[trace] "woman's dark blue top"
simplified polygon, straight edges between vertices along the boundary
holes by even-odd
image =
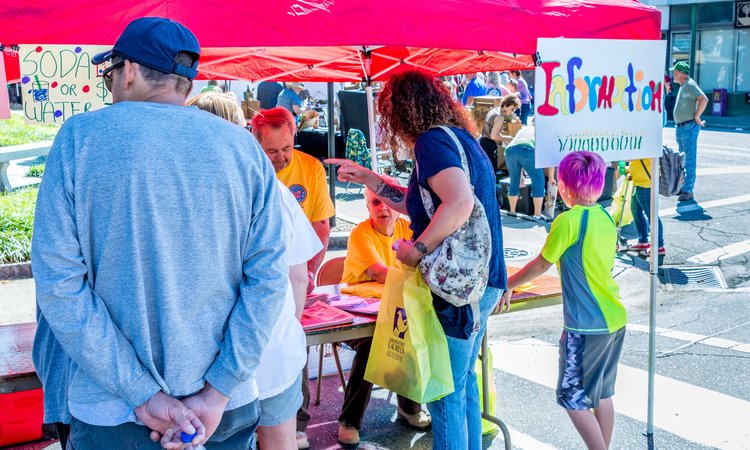
[[[439,128],[434,128],[420,135],[415,144],[415,156],[419,174],[418,181],[415,169],[410,179],[406,198],[406,208],[410,219],[415,241],[423,233],[430,221],[423,204],[417,182],[430,192],[436,210],[441,202],[427,184],[428,179],[445,169],[453,167],[462,168],[460,154],[451,137]],[[453,131],[459,139],[466,153],[474,192],[484,206],[492,235],[492,252],[488,285],[500,289],[505,289],[507,281],[503,251],[501,219],[495,191],[495,174],[489,159],[471,134],[463,128],[451,127]],[[434,305],[439,319],[447,336],[466,340],[471,334],[473,326],[473,317],[470,306],[456,307],[439,297],[433,294]]]

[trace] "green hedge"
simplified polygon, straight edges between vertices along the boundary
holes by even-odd
[[[34,217],[34,210],[37,196],[38,188],[34,186],[15,190],[6,194],[0,194],[0,263],[10,263],[28,261],[30,256]]]
[[[24,124],[22,115],[14,112],[9,120],[0,120],[0,146],[18,145],[49,140],[53,139],[60,127],[56,125],[28,125]]]
[[[10,193],[0,194],[0,264],[29,261],[30,257],[35,205],[38,191],[36,186],[17,189]],[[0,120],[0,146],[18,145],[54,139],[60,126],[54,125],[26,125],[21,114],[14,111],[10,120]],[[39,176],[43,169],[43,165],[31,167],[35,176]]]

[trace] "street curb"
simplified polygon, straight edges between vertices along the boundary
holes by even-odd
[[[726,124],[728,125],[707,124],[704,129],[708,131],[729,131],[746,132],[750,131],[750,127],[743,126],[739,125],[734,125]]]
[[[25,262],[21,263],[6,264],[0,265],[0,280],[13,280],[33,278],[30,262]]]

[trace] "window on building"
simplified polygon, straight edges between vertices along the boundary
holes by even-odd
[[[690,38],[691,34],[690,32],[674,32],[672,35],[670,50],[670,68],[676,63],[682,61],[689,61],[689,57],[691,44]]]
[[[732,90],[734,86],[733,82],[735,57],[735,31],[731,29],[724,29],[720,30],[706,30],[698,33],[699,47],[696,57],[697,80],[702,89],[707,92],[716,88],[720,88]]]
[[[698,4],[698,13],[697,24],[709,24],[730,23],[734,23],[734,15],[735,3],[731,1],[720,2],[702,3]]]
[[[737,68],[735,88],[735,91],[740,92],[745,92],[750,91],[750,30],[737,30],[737,56],[736,60]]]
[[[675,5],[670,8],[670,28],[682,28],[691,26],[692,16],[692,5]]]

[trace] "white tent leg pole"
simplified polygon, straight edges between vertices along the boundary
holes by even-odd
[[[369,129],[369,138],[371,154],[371,166],[373,171],[377,172],[377,158],[376,154],[375,131],[374,99],[371,85],[367,84],[366,91],[367,105]]]
[[[335,150],[335,134],[334,117],[336,117],[334,87],[333,82],[327,82],[327,111],[326,124],[328,127],[327,140],[328,154],[328,158],[336,158],[337,156]],[[332,165],[328,165],[329,189],[329,193],[335,208],[336,198],[336,167]],[[331,225],[335,226],[336,217],[334,215],[331,219]]]
[[[659,217],[658,211],[659,191],[659,159],[654,157],[651,161],[651,177],[650,238],[650,298],[649,321],[649,349],[648,372],[648,391],[647,424],[646,436],[652,436],[654,428],[653,420],[654,400],[654,388],[655,366],[656,361],[655,348],[656,335],[655,331],[656,325],[656,305],[658,281],[658,265],[659,231],[658,225]]]

